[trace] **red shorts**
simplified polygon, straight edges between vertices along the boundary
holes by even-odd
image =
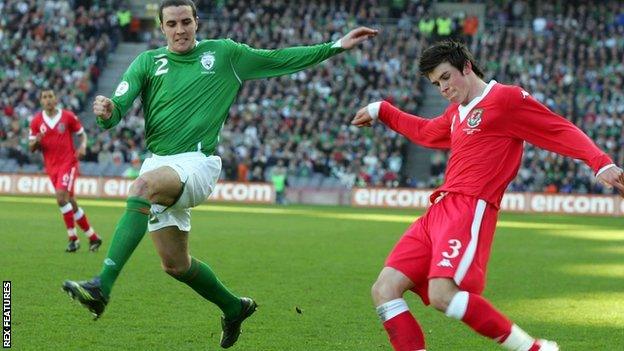
[[[64,190],[69,192],[70,196],[74,196],[74,189],[75,181],[79,174],[77,165],[68,165],[70,166],[60,167],[48,170],[48,175],[53,186],[55,190]]]
[[[416,285],[411,290],[419,295],[425,304],[429,304],[428,293],[428,280],[432,278],[452,278],[461,290],[481,294],[485,286],[486,270],[497,219],[497,209],[483,200],[461,194],[449,193],[428,209],[426,213],[410,226],[390,253],[385,264],[405,274]]]

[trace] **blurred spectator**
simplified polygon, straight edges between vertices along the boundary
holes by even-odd
[[[130,179],[134,179],[138,178],[141,165],[141,160],[140,158],[136,158],[132,160],[130,167],[126,168],[123,172],[122,177]]]
[[[285,189],[287,181],[287,173],[284,164],[283,160],[279,160],[275,166],[273,166],[270,172],[270,177],[271,181],[274,186],[276,194],[276,202],[279,204],[284,204],[285,198]]]

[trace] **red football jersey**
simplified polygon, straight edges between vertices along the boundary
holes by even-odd
[[[480,198],[498,207],[508,184],[515,178],[521,163],[524,141],[544,149],[566,156],[582,160],[596,172],[613,162],[610,157],[599,149],[589,137],[568,120],[552,112],[520,87],[504,85],[491,80],[482,95],[472,100],[468,105],[450,104],[442,115],[431,119],[427,119],[405,113],[386,102],[381,103],[378,118],[391,128],[417,144],[433,148],[451,149],[445,176],[445,182],[432,195],[431,199],[435,199],[440,192],[456,192]]]
[[[73,141],[73,133],[81,133],[84,131],[82,126],[75,114],[70,111],[59,109],[55,116],[49,116],[43,111],[36,114],[31,121],[29,139],[34,140],[38,134],[43,134],[40,145],[40,150],[42,151],[45,167],[48,173],[57,168],[70,167],[77,164],[76,152]]]

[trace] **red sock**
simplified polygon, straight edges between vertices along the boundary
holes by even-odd
[[[460,291],[453,297],[446,310],[446,316],[461,320],[478,333],[499,343],[505,348],[509,350],[539,351],[540,347],[537,341],[517,326],[512,324],[510,320],[497,310],[485,299],[479,295],[474,294],[464,291]]]
[[[478,333],[484,336],[499,342],[504,341],[511,332],[512,322],[481,296],[475,294],[469,293],[467,308],[462,320],[465,323]]]
[[[89,235],[89,239],[92,241],[97,239],[99,238],[97,234],[91,227],[89,223],[86,215],[82,209],[83,208],[78,208],[78,209],[75,213],[75,218],[76,222],[81,229],[82,230]],[[91,232],[93,233],[89,233],[89,230],[93,231]]]
[[[395,351],[416,351],[425,349],[425,342],[422,330],[418,323],[409,311],[405,311],[384,322],[383,325],[387,332],[391,343]]]
[[[68,205],[61,207],[61,211],[63,218],[65,224],[68,232],[69,238],[72,241],[77,239],[77,236],[75,235],[74,224],[74,214],[72,210],[71,209],[71,204],[68,204]]]

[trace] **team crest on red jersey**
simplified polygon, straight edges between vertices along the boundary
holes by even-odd
[[[66,127],[64,123],[60,122],[59,124],[58,122],[58,132],[60,133],[64,133],[66,129]]]
[[[468,127],[472,128],[476,128],[481,122],[482,112],[483,114],[483,109],[474,109],[469,116],[467,120],[467,123]]]

